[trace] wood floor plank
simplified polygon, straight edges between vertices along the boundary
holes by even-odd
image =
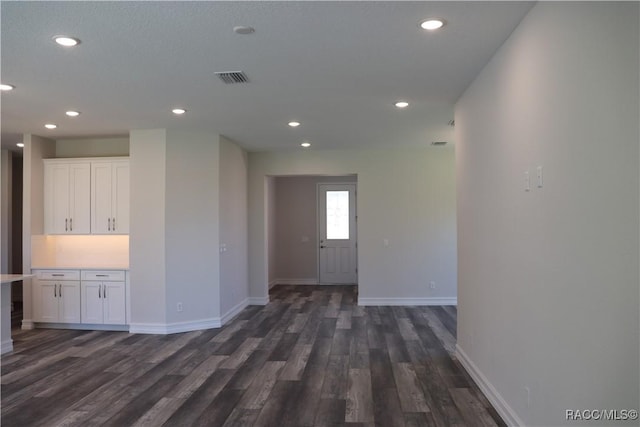
[[[161,425],[184,403],[185,399],[166,397],[162,397],[159,401],[138,419],[131,427],[152,427]]]
[[[227,356],[212,355],[203,362],[188,375],[183,377],[183,378],[167,395],[180,399],[186,399],[206,381],[216,370],[221,363],[227,360]]]
[[[251,384],[252,385],[243,396],[237,407],[244,409],[257,410],[262,409],[272,390],[276,382],[281,371],[287,362],[279,361],[267,361],[264,365]]]
[[[479,401],[471,394],[469,388],[450,388],[450,393],[455,404],[468,424],[473,423],[478,426],[489,427],[497,427],[496,423]]]
[[[413,365],[409,363],[393,363],[392,367],[396,383],[396,387],[400,396],[401,405],[404,412],[423,412],[428,413],[430,410],[418,381]]]
[[[343,424],[345,419],[346,407],[346,400],[342,399],[321,399],[319,402],[314,424],[317,427],[331,427]]]
[[[257,347],[258,347],[262,340],[261,338],[247,338],[236,350],[233,354],[232,354],[222,363],[220,367],[224,369],[236,369],[246,362],[246,361]]]
[[[346,395],[348,383],[349,369],[349,356],[341,355],[331,355],[328,362],[327,371],[324,377],[324,381],[321,394],[321,398],[326,399],[346,399]]]
[[[373,387],[372,393],[373,397],[375,421],[378,425],[388,427],[406,427],[405,419],[401,407],[398,393],[396,388],[379,388]]]
[[[169,427],[179,425],[192,425],[200,415],[220,392],[222,390],[233,374],[233,370],[224,370],[220,369],[215,371],[166,421],[163,426]]]
[[[289,358],[280,375],[280,380],[290,380],[294,381],[301,380],[305,368],[310,354],[313,347],[312,345],[304,345],[299,344],[295,345]]]
[[[374,422],[373,400],[372,396],[370,371],[366,369],[350,369],[347,393],[345,422]]]
[[[268,305],[248,307],[222,328],[167,335],[147,335],[107,331],[81,331],[48,329],[14,330],[14,353],[2,355],[0,387],[0,423],[8,426],[49,427],[54,426],[87,427],[108,425],[145,427],[168,426],[289,426],[298,427],[331,426],[387,427],[400,426],[505,426],[504,422],[453,354],[457,311],[455,307],[357,306],[357,287],[348,285],[316,286],[279,285],[271,288]]]

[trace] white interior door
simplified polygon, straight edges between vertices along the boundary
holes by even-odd
[[[357,283],[357,243],[356,210],[356,184],[318,184],[319,255],[319,275],[320,283],[353,284]]]

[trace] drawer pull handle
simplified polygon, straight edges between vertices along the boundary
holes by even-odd
[[[64,277],[64,274],[52,274],[53,277]]]
[[[107,274],[96,274],[96,277],[109,277],[109,275]]]

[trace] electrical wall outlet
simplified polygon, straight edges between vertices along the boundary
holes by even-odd
[[[183,310],[183,306],[182,302],[178,302],[177,305],[177,312],[182,312]]]
[[[429,287],[430,289],[434,289],[436,288],[436,284],[435,281],[430,281],[429,283]]]

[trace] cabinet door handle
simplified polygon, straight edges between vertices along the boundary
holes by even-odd
[[[57,296],[57,284],[54,284],[54,298],[58,297]]]
[[[69,225],[70,231],[73,231],[73,227],[72,218],[70,218],[69,221]]]
[[[59,284],[59,297],[62,297],[62,286],[63,285]]]
[[[103,285],[103,298],[107,299],[105,298],[107,298],[106,289],[106,285]]]
[[[114,217],[112,220],[112,227],[113,231],[116,231],[116,220]]]
[[[109,217],[108,222],[108,231],[111,231],[111,220]]]
[[[68,231],[68,220],[69,219],[65,218],[65,231]]]
[[[101,289],[102,285],[99,285],[98,297],[101,298]]]

